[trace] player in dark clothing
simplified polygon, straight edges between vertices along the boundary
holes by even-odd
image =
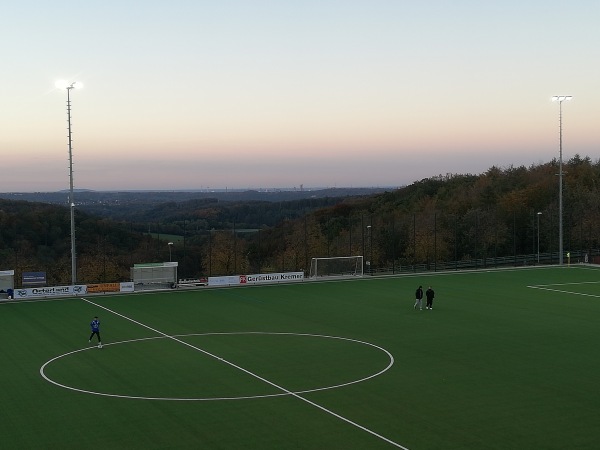
[[[97,316],[90,322],[91,332],[92,332],[89,339],[90,343],[94,335],[96,335],[98,339],[98,347],[102,347],[101,339],[100,334],[100,322]]]
[[[434,292],[432,288],[430,286],[425,293],[426,297],[426,309],[432,310],[433,309],[432,305],[434,297]]]
[[[423,293],[422,286],[419,286],[415,293],[415,299],[414,309],[417,309],[417,304],[419,308],[421,311],[422,309],[422,303]]]

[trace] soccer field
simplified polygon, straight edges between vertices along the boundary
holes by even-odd
[[[596,380],[600,373],[600,270],[586,265],[459,273],[417,274],[410,276],[228,288],[0,303],[1,360],[0,379],[0,435],[3,449],[79,449],[85,447],[120,449],[411,449],[597,449],[599,444],[600,395]],[[436,294],[433,310],[413,310],[414,292],[418,285],[432,286]],[[99,315],[104,348],[88,343],[90,320]]]

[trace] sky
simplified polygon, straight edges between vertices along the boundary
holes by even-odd
[[[600,156],[600,26],[600,1],[574,0],[451,0],[304,0],[300,2],[267,0],[205,0],[71,2],[21,0],[2,7],[0,93],[0,192],[56,191],[69,188],[66,91],[55,88],[55,81],[79,82],[84,88],[71,91],[73,176],[75,189],[116,190],[233,189],[400,186],[441,174],[481,174],[492,168],[542,164],[559,157],[559,106],[551,101],[553,95],[573,95],[573,101],[563,103],[563,160],[578,154],[597,160]]]

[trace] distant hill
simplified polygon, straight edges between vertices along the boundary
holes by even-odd
[[[224,202],[257,201],[279,202],[312,198],[345,197],[366,196],[380,193],[396,189],[391,187],[349,187],[343,188],[305,189],[287,190],[283,189],[261,190],[236,190],[164,191],[98,191],[78,189],[74,191],[75,201],[78,206],[85,210],[86,206],[102,204],[109,205],[148,204],[154,204],[172,202],[180,202],[199,199],[214,199]],[[68,190],[54,192],[12,193],[0,193],[0,198],[11,200],[21,200],[35,202],[65,205],[68,201]]]

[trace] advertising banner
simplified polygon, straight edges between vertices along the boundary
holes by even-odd
[[[250,284],[273,283],[285,282],[298,281],[303,281],[304,277],[304,272],[289,272],[285,273],[279,273],[261,274],[245,275],[240,276],[240,284]]]
[[[77,285],[73,286],[44,287],[38,288],[29,288],[15,289],[14,292],[15,299],[26,299],[52,297],[61,297],[83,295],[87,293],[87,286],[83,285]]]
[[[120,283],[101,283],[99,284],[91,284],[87,285],[87,293],[99,293],[116,292],[120,292]]]
[[[208,277],[208,286],[217,286],[240,285],[240,275],[234,276]]]
[[[286,273],[276,273],[262,274],[242,275],[215,277],[209,277],[208,282],[208,286],[220,286],[243,285],[251,285],[267,283],[296,282],[304,281],[304,272],[288,272]]]
[[[42,286],[46,284],[46,272],[22,272],[22,285],[25,287],[38,286]]]
[[[134,282],[121,282],[120,285],[120,292],[134,292]]]

